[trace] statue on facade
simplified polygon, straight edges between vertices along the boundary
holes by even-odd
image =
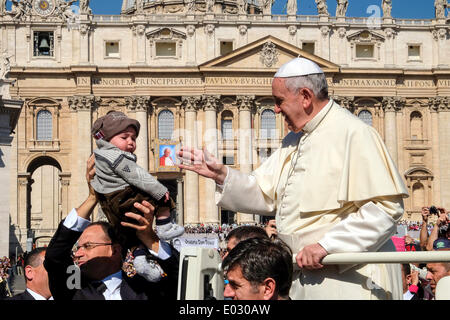
[[[3,15],[6,11],[6,4],[7,0],[1,0],[0,5],[0,15]]]
[[[89,8],[89,4],[90,0],[80,0],[79,4],[80,8],[80,13],[83,14],[91,14],[92,12],[90,6]]]
[[[326,0],[315,0],[315,1],[317,5],[318,14],[321,15],[329,15],[327,5]]]
[[[21,19],[29,15],[30,15],[32,6],[31,0],[20,0],[22,1],[15,0],[11,0],[12,4],[11,12],[9,12],[12,16],[13,14],[13,19]]]
[[[248,4],[247,0],[237,0],[238,12],[240,14],[247,14],[248,6]]]
[[[3,80],[6,78],[10,70],[10,63],[11,65],[10,58],[14,56],[7,53],[7,50],[4,50],[1,57],[0,75],[0,79]]]
[[[345,17],[348,6],[348,0],[337,0],[336,17]]]
[[[271,15],[272,11],[272,5],[274,1],[275,0],[263,0],[263,14],[267,15]]]
[[[392,0],[383,0],[382,2],[383,16],[389,18],[391,17],[392,4]]]
[[[297,0],[288,0],[287,3],[287,14],[290,15],[296,15],[297,13]]]
[[[189,13],[193,13],[195,10],[195,0],[185,0],[186,10]]]
[[[144,0],[136,0],[136,13],[140,13],[139,14],[144,12]]]
[[[211,13],[213,12],[215,3],[215,0],[205,0],[206,6],[206,12]]]
[[[58,0],[57,2],[57,6],[55,11],[55,15],[58,16],[64,20],[70,20],[74,17],[74,13],[71,9],[72,4],[78,0],[70,0],[67,2],[64,0]]]
[[[435,0],[434,7],[435,5],[435,15],[436,19],[444,19],[446,18],[446,14],[445,10],[448,5],[447,0]]]

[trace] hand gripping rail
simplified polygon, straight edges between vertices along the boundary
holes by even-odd
[[[417,263],[440,262],[450,262],[450,251],[429,251],[420,252],[368,252],[328,254],[321,262],[324,265],[351,264],[361,264],[378,263],[382,264],[387,263]],[[293,256],[293,262],[296,266],[296,253]]]

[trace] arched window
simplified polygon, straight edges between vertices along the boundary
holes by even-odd
[[[361,110],[363,111],[359,112],[358,116],[361,120],[367,124],[367,125],[372,126],[373,121],[371,112],[367,110]]]
[[[46,110],[42,110],[37,113],[36,120],[36,136],[38,141],[51,141],[52,139],[52,115],[50,111]]]
[[[174,116],[172,112],[168,110],[164,110],[159,113],[158,118],[158,135],[159,139],[164,140],[168,140],[172,139],[172,135],[174,130]]]
[[[413,208],[420,208],[425,205],[425,190],[423,184],[419,182],[417,182],[413,185],[412,189],[413,201]]]
[[[261,139],[276,139],[276,117],[274,111],[267,109],[262,112],[261,117],[260,138]]]
[[[416,111],[415,111],[411,113],[410,117],[410,121],[411,139],[414,140],[421,140],[422,138],[423,127],[422,116],[420,112]]]
[[[233,140],[233,125],[232,123],[233,119],[233,115],[231,111],[227,110],[226,110],[222,113],[221,120],[221,126],[222,140]]]

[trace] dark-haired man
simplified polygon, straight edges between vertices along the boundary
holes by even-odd
[[[260,237],[258,238],[249,238],[238,243],[229,253],[223,262],[223,267],[227,281],[225,287],[224,294],[225,298],[236,300],[285,300],[289,299],[289,291],[291,286],[293,269],[292,258],[292,251],[282,241],[278,240],[272,241],[267,238]]]
[[[55,300],[124,300],[175,299],[177,286],[178,264],[178,254],[170,245],[158,239],[152,228],[153,214],[154,209],[149,202],[135,203],[135,207],[144,215],[126,213],[127,217],[136,220],[136,224],[122,222],[123,226],[136,229],[136,235],[148,249],[153,257],[161,266],[167,275],[161,281],[153,283],[147,281],[138,275],[131,277],[121,270],[123,257],[121,248],[114,230],[109,223],[103,222],[90,223],[89,218],[97,202],[94,190],[89,186],[90,193],[88,197],[79,208],[73,209],[67,217],[60,224],[48,247],[44,264],[49,274],[50,288]],[[88,160],[87,177],[89,183],[95,173],[93,156]],[[79,272],[77,276],[78,270],[75,265],[79,266]]]
[[[247,239],[256,237],[261,238],[268,238],[266,231],[262,228],[257,226],[253,226],[241,226],[234,229],[229,232],[225,239],[227,246],[226,251],[223,257],[224,259],[228,254],[239,242]]]
[[[24,292],[14,296],[9,300],[53,300],[53,298],[49,288],[48,275],[46,270],[43,265],[45,257],[46,248],[41,247],[32,250],[25,256],[24,265],[24,269],[26,285],[26,289]]]

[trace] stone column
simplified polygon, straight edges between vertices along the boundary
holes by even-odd
[[[340,65],[342,66],[346,66],[348,65],[347,54],[347,40],[346,36],[347,34],[347,30],[345,26],[341,26],[343,27],[339,27],[338,31],[339,41],[339,45],[337,51],[339,57]]]
[[[72,167],[73,179],[73,183],[71,188],[72,200],[72,207],[79,206],[86,198],[88,194],[88,189],[85,176],[86,170],[86,163],[92,153],[91,118],[91,112],[95,105],[100,100],[92,95],[86,96],[73,96],[68,98],[68,104],[76,119],[76,139],[72,139],[72,149],[73,155],[72,159],[74,163]]]
[[[199,215],[199,177],[197,173],[186,170],[185,175],[185,216],[184,220],[185,224],[192,224],[200,222]],[[201,100],[200,96],[185,96],[187,97],[182,97],[183,105],[185,112],[185,131],[183,139],[184,141],[183,145],[188,147],[197,148],[197,129],[196,125],[197,117],[197,112]]]
[[[136,64],[140,65],[145,64],[146,58],[146,53],[145,51],[146,47],[145,30],[145,26],[143,25],[136,25],[132,27],[133,34],[136,42]]]
[[[71,209],[69,205],[69,189],[71,173],[65,173],[61,172],[59,175],[61,190],[61,210],[58,217],[56,224],[68,215]],[[52,227],[57,228],[58,226],[57,224]]]
[[[148,112],[150,97],[148,96],[133,96],[129,97],[125,97],[128,112],[129,111],[135,113],[135,118],[140,124],[140,131],[136,141],[136,149],[135,153],[137,157],[137,164],[143,168],[148,171],[149,169],[148,127]]]
[[[441,29],[436,29],[432,31],[432,33],[433,37],[437,44],[438,60],[437,58],[438,63],[437,67],[448,67],[447,43],[447,29],[445,28],[439,28]]]
[[[433,197],[431,202],[440,204],[440,170],[439,140],[439,115],[438,110],[439,102],[439,98],[429,98],[429,106],[431,117],[431,141],[433,141],[432,164],[432,171],[434,175],[432,183],[432,193]]]
[[[449,158],[450,152],[450,125],[449,127],[450,119],[450,97],[441,97],[437,98],[436,105],[438,113],[438,123],[439,145],[439,160],[440,164],[439,168],[440,178],[440,205],[445,208],[450,208],[450,162]]]
[[[383,107],[385,115],[384,119],[385,121],[385,129],[384,127],[385,135],[384,133],[385,139],[385,143],[389,153],[395,164],[398,166],[398,159],[397,136],[397,131],[396,108],[396,97],[385,97],[383,100]]]
[[[321,44],[320,51],[321,49],[320,55],[322,58],[330,60],[330,27],[325,25],[320,28],[321,34],[320,42]]]
[[[184,225],[183,204],[183,180],[182,178],[178,178],[177,181],[177,197],[176,201],[177,207],[178,216],[176,218],[177,224],[182,225]]]
[[[250,173],[253,171],[253,159],[252,155],[253,151],[252,137],[252,127],[251,123],[252,119],[252,112],[254,105],[255,96],[237,96],[236,100],[239,111],[239,131],[237,136],[239,137],[238,154],[238,162],[241,172]],[[237,217],[238,223],[256,223],[255,216],[251,214],[246,214],[238,213]]]
[[[16,208],[17,200],[11,199],[13,192],[17,190],[17,186],[12,178],[15,178],[17,170],[17,139],[13,143],[15,131],[19,131],[16,127],[23,105],[23,101],[17,100],[10,100],[9,89],[10,83],[4,79],[0,81],[0,90],[3,96],[0,95],[0,100],[1,104],[0,111],[0,200],[0,257],[9,256],[10,246],[10,225],[15,223],[17,219],[13,213],[13,208]]]
[[[187,49],[188,53],[187,58],[187,65],[195,65],[196,63],[196,29],[195,25],[187,25],[186,27],[187,41],[186,40],[187,45]]]
[[[386,36],[385,47],[385,67],[388,68],[392,68],[394,67],[396,62],[395,61],[396,54],[395,53],[395,37],[396,33],[394,29],[390,28],[386,28],[384,31]]]
[[[79,62],[81,64],[89,64],[90,62],[90,47],[89,43],[90,39],[90,34],[91,26],[87,24],[81,24],[79,30],[80,37]]]
[[[206,148],[214,157],[218,158],[218,144],[217,121],[217,112],[220,102],[220,96],[214,95],[207,95],[203,97],[203,107],[205,114],[204,124],[205,122],[204,143]],[[215,193],[216,185],[214,181],[210,179],[203,179],[205,184],[204,204],[206,209],[205,223],[216,224],[220,223],[219,210],[215,203]]]
[[[204,28],[207,41],[207,46],[206,50],[207,54],[207,60],[209,60],[215,58],[215,49],[216,45],[215,40],[215,25],[211,23],[207,24],[206,24]]]
[[[17,241],[24,247],[27,235],[27,231],[30,226],[30,219],[28,219],[29,209],[31,200],[29,196],[30,195],[31,181],[31,174],[27,173],[18,173],[18,218],[16,224],[20,231],[19,233],[20,237]]]

